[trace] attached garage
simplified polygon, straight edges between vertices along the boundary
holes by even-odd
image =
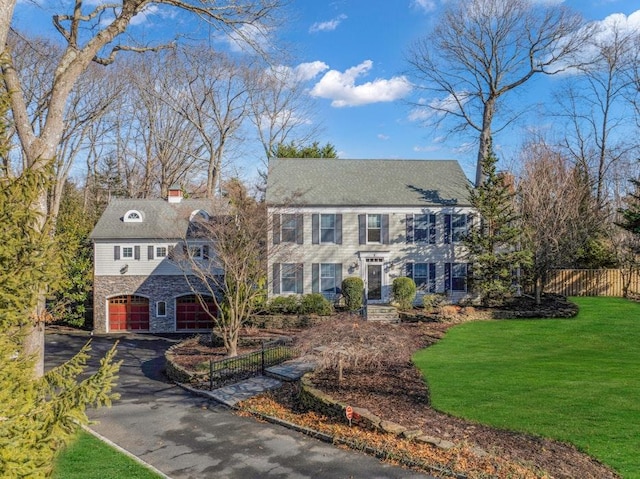
[[[149,331],[149,299],[144,297],[135,295],[123,295],[115,297],[109,299],[109,308],[108,312],[109,320],[109,329],[111,332],[122,331]]]
[[[213,322],[209,314],[216,314],[216,308],[212,298],[209,297],[206,303],[206,309],[202,306],[195,295],[187,295],[176,298],[176,330],[180,331],[191,330],[208,330],[213,328]]]

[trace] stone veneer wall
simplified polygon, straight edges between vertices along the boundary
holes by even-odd
[[[150,327],[149,332],[155,333],[166,332],[175,332],[175,298],[181,296],[193,293],[184,276],[179,275],[163,276],[124,276],[94,276],[94,331],[103,333],[107,332],[107,301],[110,297],[122,295],[139,295],[149,299],[150,313]],[[160,301],[166,301],[166,316],[162,317],[156,316],[156,303]]]

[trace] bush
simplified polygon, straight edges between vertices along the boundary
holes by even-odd
[[[276,297],[270,300],[267,307],[267,311],[271,314],[296,314],[299,312],[300,308],[299,298],[294,295],[289,296],[282,296]]]
[[[313,293],[302,296],[300,303],[300,314],[316,314],[322,316],[330,316],[333,312],[333,307],[330,301],[321,294],[319,293]]]
[[[363,305],[364,281],[358,277],[347,277],[342,282],[342,293],[344,297],[346,306],[349,311],[354,311],[360,309]]]
[[[442,294],[436,294],[432,293],[430,294],[425,294],[422,299],[423,308],[424,308],[426,312],[432,312],[447,300],[446,296]]]
[[[413,302],[416,296],[416,286],[414,280],[408,277],[398,277],[393,280],[392,287],[392,292],[394,300],[398,305],[401,310],[407,310],[412,308]]]

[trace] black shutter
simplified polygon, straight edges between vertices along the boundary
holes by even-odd
[[[301,214],[297,214],[296,217],[296,243],[299,244],[303,244],[304,240],[303,235],[303,215]]]
[[[168,248],[167,255],[170,260],[175,260],[175,246],[173,245],[169,245]]]
[[[444,228],[444,243],[446,244],[450,244],[451,242],[451,214],[445,214],[444,216],[443,214]]]
[[[445,263],[445,292],[450,292],[451,290],[451,263]]]
[[[382,215],[381,216],[381,240],[382,244],[388,244],[390,243],[389,238],[389,216],[388,214],[384,214]]]
[[[303,273],[304,269],[303,267],[303,263],[298,263],[296,269],[296,291],[299,295],[304,293],[303,278]]]
[[[140,247],[139,245],[135,245],[134,248],[134,259],[136,260],[140,260]]]
[[[358,214],[359,234],[359,244],[366,244],[367,233],[366,228],[366,215],[362,214],[360,214],[359,216]]]
[[[335,240],[336,244],[342,244],[342,214],[336,214],[335,217]]]
[[[120,246],[114,246],[114,260],[120,260]]]
[[[312,266],[312,293],[319,293],[320,291],[320,265],[317,263],[313,263]]]
[[[436,242],[436,215],[434,214],[430,214],[429,217],[429,244],[435,244]]]
[[[412,214],[407,214],[406,217],[406,242],[409,243],[413,243],[414,241],[414,215]]]
[[[318,214],[312,214],[312,244],[319,244],[320,242],[320,215]]]
[[[473,290],[473,263],[467,263],[467,274],[465,280],[465,291],[470,292]]]
[[[335,285],[336,293],[340,293],[341,291],[342,277],[342,265],[341,263],[337,263],[334,265],[335,269]]]
[[[272,285],[273,293],[275,294],[279,294],[280,292],[280,263],[274,263],[273,266],[273,272]]]
[[[412,279],[414,278],[413,273],[413,263],[406,263],[406,277],[412,278]]]
[[[273,244],[275,245],[280,243],[281,241],[281,215],[277,214],[273,214]]]
[[[209,258],[209,245],[206,245],[206,244],[202,246],[203,258],[203,259],[208,260]]]
[[[147,254],[148,260],[153,260],[154,258],[154,246],[150,245],[147,249]]]
[[[436,291],[436,264],[434,263],[429,263],[429,292],[431,293],[435,293]]]

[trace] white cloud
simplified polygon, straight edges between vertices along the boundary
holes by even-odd
[[[390,139],[390,136],[383,134],[376,134],[377,138],[383,141],[386,141]]]
[[[435,1],[433,0],[413,0],[411,4],[414,7],[418,9],[422,10],[426,12],[430,12],[436,9],[437,5]]]
[[[330,68],[326,63],[319,61],[313,61],[315,62],[302,63],[295,67],[293,70],[297,79],[300,81],[306,81],[310,80],[314,78],[320,73]]]
[[[332,100],[331,107],[359,106],[373,103],[393,101],[404,97],[411,91],[412,87],[409,81],[403,76],[398,76],[387,79],[377,79],[356,86],[356,80],[361,76],[368,73],[374,63],[370,60],[366,60],[360,64],[343,72],[332,70],[328,71],[309,93],[313,96]]]
[[[430,146],[414,146],[412,151],[426,153],[442,150],[442,147],[434,145]]]
[[[266,51],[269,44],[269,31],[265,26],[257,23],[243,25],[236,30],[225,36],[219,37],[221,41],[228,43],[230,49],[235,52],[241,52],[250,51],[255,49],[253,45]]]
[[[335,18],[331,20],[323,22],[317,22],[311,25],[308,32],[313,33],[325,31],[332,31],[336,29],[340,24],[344,20],[348,18],[347,15],[341,14]]]

